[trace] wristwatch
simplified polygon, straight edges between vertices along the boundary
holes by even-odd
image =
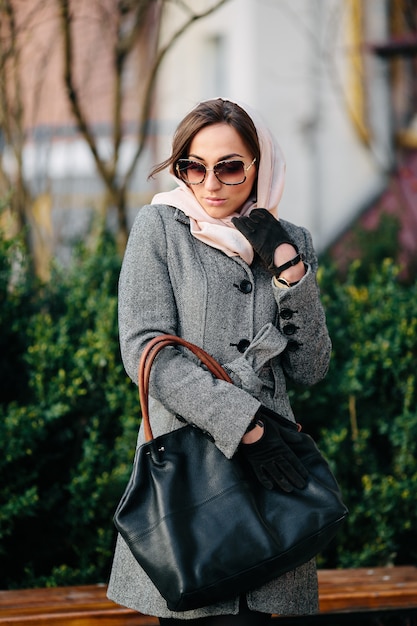
[[[287,289],[298,284],[299,280],[291,283],[289,281],[282,277],[278,277],[274,276],[273,281],[274,279],[274,284],[281,289]]]

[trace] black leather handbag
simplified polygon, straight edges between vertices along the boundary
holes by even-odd
[[[148,387],[151,365],[158,351],[166,346],[179,344],[191,350],[216,377],[231,383],[229,376],[211,356],[200,348],[176,336],[162,335],[152,340],[143,353],[139,369],[139,386],[146,442],[136,452],[132,474],[114,517],[114,523],[136,559],[165,599],[171,611],[184,611],[204,606],[233,597],[259,586],[304,563],[319,553],[333,537],[347,514],[337,483],[326,461],[309,435],[298,431],[297,426],[282,417],[282,428],[293,429],[292,449],[309,471],[307,486],[289,493],[264,488],[247,474],[237,458],[227,459],[215,445],[208,434],[190,424],[153,439],[148,413]]]

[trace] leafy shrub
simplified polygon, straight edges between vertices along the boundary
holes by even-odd
[[[124,372],[119,353],[117,331],[117,285],[120,263],[113,240],[105,237],[93,252],[80,246],[69,269],[55,268],[50,282],[44,286],[31,278],[20,242],[0,239],[0,371],[3,383],[0,389],[0,587],[5,588],[105,582],[108,578],[114,543],[113,512],[130,474],[139,417],[137,391]],[[417,313],[417,283],[405,285],[398,280],[398,268],[387,259],[378,266],[354,264],[342,280],[333,266],[324,263],[319,277],[334,353],[327,378],[311,389],[290,389],[297,418],[315,437],[332,464],[351,514],[330,548],[320,556],[319,565],[333,567],[371,566],[417,562],[417,550],[412,533],[417,524],[416,490],[417,486],[417,404],[416,399]]]
[[[360,263],[353,264],[345,282],[340,282],[334,269],[328,267],[321,275],[322,295],[333,345],[333,357],[327,378],[320,384],[304,392],[293,392],[296,413],[307,429],[311,427],[321,447],[334,467],[350,512],[347,523],[323,558],[323,564],[344,567],[413,563],[417,562],[417,548],[412,538],[412,531],[417,525],[417,508],[414,503],[417,481],[417,400],[416,369],[417,345],[417,283],[405,285],[398,280],[398,268],[387,258],[378,269],[373,268],[365,285],[357,275],[364,276]]]
[[[80,246],[70,269],[55,268],[51,282],[44,286],[27,280],[22,256],[17,242],[1,243],[1,323],[2,333],[1,372],[8,372],[8,383],[2,392],[0,430],[1,451],[0,458],[1,485],[0,496],[0,587],[52,585],[102,581],[108,577],[114,537],[112,518],[114,508],[129,475],[139,417],[136,389],[124,373],[119,353],[117,331],[117,280],[120,262],[111,239],[104,238],[93,254]]]

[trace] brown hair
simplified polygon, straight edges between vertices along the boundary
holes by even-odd
[[[255,126],[249,115],[239,106],[231,101],[218,98],[200,103],[189,113],[185,116],[176,129],[173,139],[171,156],[167,159],[153,168],[148,178],[169,167],[171,172],[176,175],[175,164],[179,159],[188,157],[189,147],[196,134],[205,127],[220,123],[226,123],[232,126],[239,134],[247,147],[256,159],[258,166],[260,158],[260,146]]]

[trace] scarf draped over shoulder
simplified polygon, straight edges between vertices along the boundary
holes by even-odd
[[[237,102],[237,104],[246,111],[254,123],[258,136],[261,157],[258,169],[256,198],[249,198],[239,213],[235,213],[223,219],[211,218],[201,206],[188,186],[174,176],[177,186],[174,190],[156,194],[152,200],[152,204],[166,204],[177,208],[184,212],[190,219],[190,230],[193,236],[205,243],[222,251],[229,256],[239,256],[250,265],[254,256],[253,248],[243,235],[234,227],[231,221],[232,217],[248,215],[255,208],[265,208],[278,218],[278,205],[283,192],[285,176],[285,161],[280,147],[258,114],[247,106]]]

